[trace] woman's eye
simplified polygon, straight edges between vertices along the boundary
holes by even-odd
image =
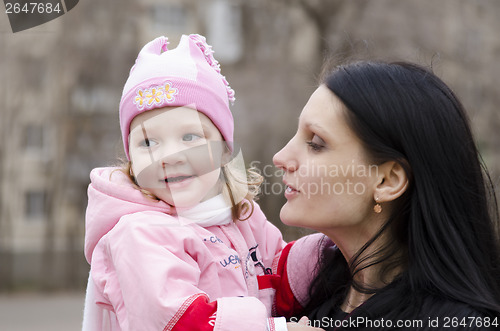
[[[185,134],[182,138],[183,141],[190,142],[195,141],[202,138],[202,136],[197,134],[189,133],[190,134]]]
[[[312,150],[318,152],[316,151],[320,151],[324,148],[326,144],[323,139],[318,136],[315,134],[311,140],[307,142],[307,143]]]

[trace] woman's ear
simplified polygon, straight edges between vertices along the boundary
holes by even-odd
[[[405,170],[401,165],[401,164],[395,161],[387,161],[378,167],[378,183],[375,190],[375,195],[378,199],[379,202],[388,202],[393,201],[400,197],[407,190],[408,186],[408,177]]]

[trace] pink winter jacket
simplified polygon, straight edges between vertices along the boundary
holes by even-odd
[[[267,221],[257,203],[249,220],[232,222],[226,225],[203,228],[197,224],[179,225],[174,216],[169,215],[171,208],[166,203],[146,198],[141,192],[131,186],[129,179],[122,173],[112,168],[97,168],[91,172],[91,184],[88,190],[89,201],[86,218],[85,256],[91,267],[90,291],[93,297],[93,303],[108,317],[99,316],[98,326],[94,324],[92,328],[115,330],[266,330],[266,320],[271,314],[274,292],[272,288],[259,289],[258,277],[276,270],[279,257],[285,244],[279,230]]]

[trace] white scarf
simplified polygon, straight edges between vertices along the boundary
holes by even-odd
[[[207,227],[217,225],[225,225],[232,222],[232,218],[231,207],[221,193],[219,195],[202,202],[191,208],[187,209],[178,210],[178,217],[181,224],[190,224],[194,223],[203,227]]]

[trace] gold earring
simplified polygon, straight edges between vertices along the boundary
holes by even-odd
[[[378,214],[380,214],[382,210],[382,206],[378,202],[378,198],[379,197],[375,198],[376,203],[373,208],[374,212]]]

